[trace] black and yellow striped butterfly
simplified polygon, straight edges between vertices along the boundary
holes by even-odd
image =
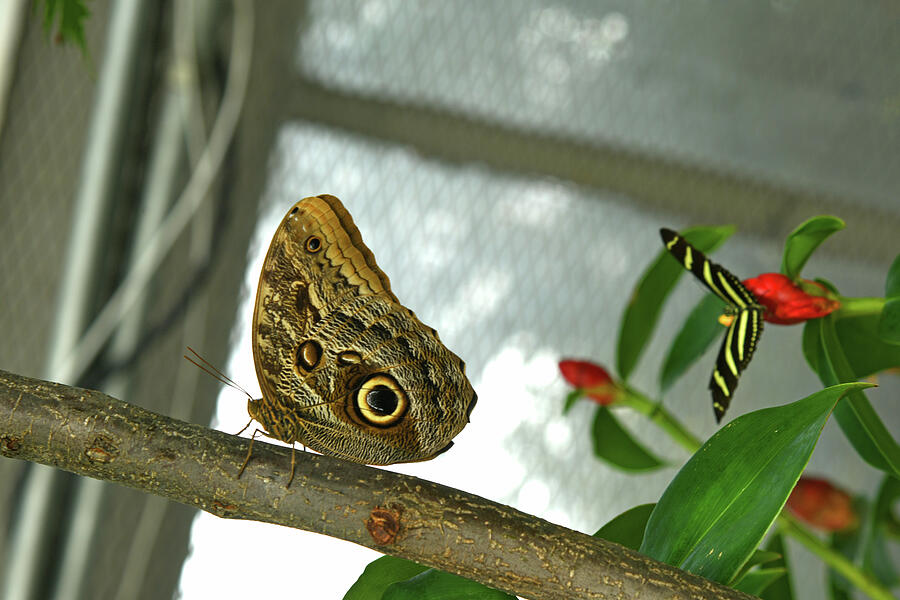
[[[749,290],[731,273],[712,261],[672,230],[662,228],[660,232],[666,248],[686,269],[690,271],[710,290],[727,303],[729,312],[734,318],[729,326],[718,355],[709,385],[712,392],[713,406],[717,421],[720,422],[731,401],[741,373],[747,366],[755,350],[763,328],[763,307]]]

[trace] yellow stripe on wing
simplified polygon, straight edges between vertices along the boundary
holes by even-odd
[[[667,250],[671,251],[675,245],[679,242],[680,238],[680,237],[676,235],[676,236],[671,239],[666,245]]]
[[[721,390],[724,396],[729,397],[730,393],[726,382],[722,376],[716,368],[713,372],[713,378]]]
[[[715,285],[712,275],[710,267],[710,261],[706,260],[703,264],[703,276],[705,281],[710,289],[714,291],[718,295],[722,298],[722,292]],[[723,297],[726,301],[728,299]]]
[[[747,303],[742,296],[735,291],[731,286],[727,278],[721,270],[717,273],[719,282],[720,286],[721,285],[728,297],[728,301],[736,305],[742,309],[747,308]]]
[[[725,344],[722,346],[722,350],[726,364],[731,372],[735,377],[739,377],[739,371],[734,359],[732,352],[732,342],[736,326],[734,321],[729,327],[726,336]]]
[[[738,315],[737,321],[738,333],[738,360],[742,365],[744,361],[745,351],[747,340],[747,327],[750,310],[743,310]]]

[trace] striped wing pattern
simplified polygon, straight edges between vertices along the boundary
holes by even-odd
[[[702,283],[730,306],[735,316],[723,340],[709,384],[713,399],[713,406],[717,422],[721,420],[730,403],[741,373],[749,363],[763,329],[762,307],[736,276],[713,262],[674,231],[663,228],[660,232],[666,248],[683,266],[694,274]]]

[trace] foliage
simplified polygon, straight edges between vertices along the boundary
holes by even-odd
[[[84,0],[43,0],[44,9],[42,19],[44,31],[49,36],[55,27],[54,39],[60,44],[73,43],[87,56],[87,48],[85,36],[85,21],[91,15]],[[39,10],[39,3],[35,3],[35,10]]]
[[[559,369],[572,389],[565,398],[563,413],[584,399],[597,405],[591,432],[595,456],[606,464],[638,474],[667,464],[636,441],[614,415],[617,410],[636,410],[694,454],[670,483],[658,503],[636,506],[606,524],[595,534],[681,568],[769,600],[792,600],[791,566],[784,554],[784,538],[791,536],[830,566],[828,586],[834,599],[850,597],[854,588],[876,599],[889,599],[900,578],[889,557],[888,544],[900,537],[900,523],[892,510],[900,495],[900,448],[866,397],[862,378],[900,366],[900,255],[888,272],[884,298],[845,298],[826,280],[806,281],[799,274],[811,255],[828,237],[844,228],[843,220],[822,215],[802,223],[786,240],[780,273],[766,273],[743,282],[764,307],[764,319],[779,325],[805,322],[800,353],[825,386],[802,399],[773,398],[770,406],[733,419],[702,445],[666,408],[627,383],[653,333],[662,308],[684,269],[663,248],[636,284],[622,319],[616,353],[617,378],[604,367],[585,360],[562,360]],[[472,582],[386,556],[371,563],[345,598],[351,600],[417,597],[502,598],[509,596]],[[827,480],[802,475],[824,425],[832,414],[862,461],[884,472],[884,481],[875,499],[853,498]],[[658,378],[663,395],[702,356],[723,329],[716,321],[725,304],[711,294],[701,300],[672,342]],[[734,227],[695,227],[681,233],[700,252],[710,252],[727,240]],[[827,543],[811,533],[800,521],[835,533]],[[793,516],[782,511],[788,500]],[[770,534],[765,550],[758,546]],[[709,397],[697,400],[708,408]]]

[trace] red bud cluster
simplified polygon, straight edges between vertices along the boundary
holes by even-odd
[[[840,301],[831,294],[823,285],[816,282],[800,280],[798,284],[786,276],[778,273],[765,273],[742,282],[766,309],[764,319],[771,323],[787,325],[822,317],[832,312],[840,307]]]
[[[609,373],[602,367],[592,362],[580,360],[564,359],[559,362],[559,369],[566,382],[578,389],[583,391],[585,395],[602,405],[612,404],[618,397],[619,390]]]
[[[853,506],[852,499],[848,493],[835,487],[828,480],[808,477],[801,477],[787,501],[786,506],[791,513],[801,520],[820,529],[827,531],[841,531],[855,526],[858,522],[858,516]]]

